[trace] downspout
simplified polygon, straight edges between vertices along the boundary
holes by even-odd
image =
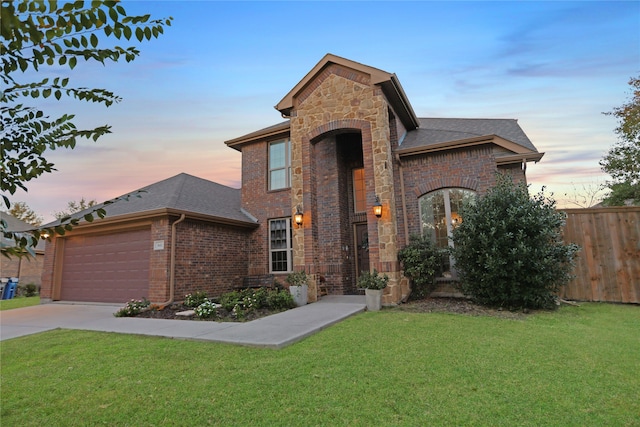
[[[169,300],[161,304],[162,308],[166,307],[174,302],[175,284],[175,268],[176,246],[176,226],[185,220],[186,216],[185,214],[181,214],[180,218],[173,223],[171,227],[171,243],[170,266],[170,291]]]
[[[398,154],[396,154],[396,159],[398,163],[400,179],[401,191],[402,202],[403,214],[403,221],[405,236],[405,243],[409,245],[409,232],[407,220],[407,214],[406,210],[407,210],[404,181],[402,163]]]

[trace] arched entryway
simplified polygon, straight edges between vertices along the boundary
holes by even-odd
[[[366,209],[368,188],[373,184],[368,182],[363,153],[362,133],[358,130],[344,129],[323,134],[311,141],[310,154],[310,169],[315,172],[309,175],[311,181],[309,198],[314,219],[312,229],[305,236],[305,248],[308,242],[313,245],[315,273],[320,275],[329,293],[334,294],[357,294],[356,281],[360,271],[369,271],[369,235]],[[307,242],[307,237],[311,237],[313,241]]]

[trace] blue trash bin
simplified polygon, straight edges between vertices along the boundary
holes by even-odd
[[[10,278],[5,287],[3,292],[2,299],[10,299],[14,298],[16,290],[18,283],[18,278]]]

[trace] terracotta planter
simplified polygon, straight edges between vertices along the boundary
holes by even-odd
[[[289,290],[297,307],[302,306],[307,304],[308,298],[308,285],[307,284],[299,286],[292,286],[294,285],[289,286]]]
[[[365,289],[366,306],[368,311],[379,311],[381,308],[381,301],[383,290],[381,289],[369,289]]]

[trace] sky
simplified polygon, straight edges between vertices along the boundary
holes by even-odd
[[[395,1],[310,2],[126,1],[122,3],[129,15],[150,13],[153,18],[175,18],[160,38],[142,42],[120,42],[123,46],[138,45],[142,55],[131,63],[80,63],[73,71],[60,67],[42,68],[37,75],[24,74],[26,81],[58,76],[70,77],[70,85],[109,89],[124,99],[108,108],[71,99],[37,101],[36,105],[53,117],[73,112],[79,129],[111,124],[113,133],[94,141],[81,140],[74,150],[48,152],[58,171],[28,182],[28,193],[18,191],[10,200],[25,202],[48,222],[72,200],[93,199],[101,202],[184,172],[236,188],[241,186],[241,155],[223,142],[283,121],[275,106],[327,52],[396,74],[418,117],[515,118],[540,152],[546,153],[540,162],[528,164],[527,175],[533,193],[542,189],[562,207],[569,207],[610,178],[601,171],[598,162],[615,141],[616,118],[602,114],[630,99],[629,77],[640,75],[640,2],[590,1],[409,2]]]

